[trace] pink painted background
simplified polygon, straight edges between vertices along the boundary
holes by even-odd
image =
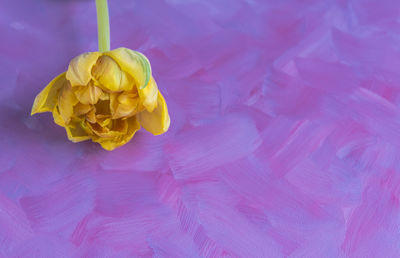
[[[95,51],[97,47],[96,17],[94,1],[20,0],[0,0],[0,257],[319,257],[400,257],[400,0],[110,0],[112,48],[123,46],[144,52],[151,61],[154,75],[167,101],[171,117],[171,129],[164,135],[155,137],[141,130],[129,144],[110,153],[90,142],[74,144],[67,140],[64,130],[53,123],[51,114],[29,115],[34,96],[54,77],[65,70],[71,58],[85,51]]]

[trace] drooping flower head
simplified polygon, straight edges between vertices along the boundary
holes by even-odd
[[[52,111],[55,123],[65,128],[69,139],[74,142],[78,142],[90,139],[94,142],[98,142],[105,150],[112,150],[127,143],[141,127],[155,135],[162,134],[168,130],[170,123],[170,119],[165,101],[157,86],[156,82],[152,76],[150,64],[146,57],[140,53],[126,48],[120,48],[105,52],[90,52],[79,55],[70,62],[67,72],[62,73],[54,79],[37,95],[32,108],[32,114]]]

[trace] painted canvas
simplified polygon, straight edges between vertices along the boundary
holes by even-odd
[[[123,47],[143,53],[151,64],[151,72],[168,107],[170,128],[157,137],[142,128],[124,145],[109,151],[90,141],[75,143],[68,140],[65,129],[55,124],[51,113],[30,115],[35,96],[56,76],[66,71],[71,60],[83,53],[98,50],[95,0],[0,0],[0,257],[316,257],[400,257],[400,0],[109,0],[111,49]]]

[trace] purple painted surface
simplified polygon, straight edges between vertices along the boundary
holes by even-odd
[[[141,130],[129,144],[110,153],[89,142],[74,144],[68,141],[62,128],[54,125],[50,114],[28,116],[34,97],[53,77],[65,70],[70,59],[84,51],[95,51],[97,47],[94,1],[21,0],[17,1],[0,0],[0,257],[400,257],[400,1],[396,0],[292,0],[288,1],[262,0],[150,0],[142,1],[110,0],[112,48],[123,46],[144,52],[151,61],[155,77],[167,101],[171,117],[171,128],[167,134],[155,137]]]

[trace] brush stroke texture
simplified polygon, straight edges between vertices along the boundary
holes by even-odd
[[[112,48],[123,46],[145,53],[151,61],[154,74],[170,108],[171,128],[167,134],[155,137],[141,130],[130,144],[108,153],[92,142],[73,144],[67,140],[63,129],[53,124],[51,115],[28,116],[34,97],[51,79],[64,70],[71,58],[85,51],[95,51],[97,47],[95,1],[28,0],[12,1],[0,0],[0,257],[364,257],[400,257],[400,223],[400,25],[399,20],[400,0],[290,0],[286,1],[262,0],[150,0],[142,1],[110,0]]]

